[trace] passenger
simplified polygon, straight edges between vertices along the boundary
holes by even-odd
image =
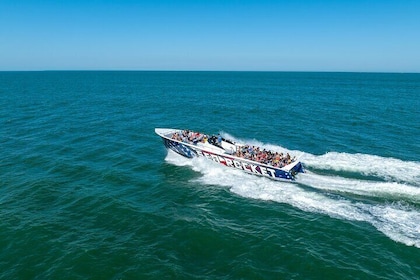
[[[184,130],[183,132],[182,130],[182,140],[183,142],[187,142],[188,138],[189,131],[188,130]]]
[[[241,148],[241,152],[244,153],[247,149],[247,145],[246,145]]]
[[[275,156],[273,160],[274,163],[278,164],[280,160],[280,155],[276,152]]]
[[[184,130],[182,133],[182,139],[181,137],[182,142],[183,142],[187,143],[188,141],[188,136],[189,132],[188,130]]]
[[[204,134],[200,134],[198,131],[197,133],[195,133],[194,139],[193,141],[195,144],[199,142],[201,142],[204,137]]]
[[[189,131],[187,135],[189,141],[193,142],[194,138],[194,132],[190,131]]]
[[[222,138],[220,134],[218,134],[217,138],[217,142],[219,146],[222,146]]]
[[[171,139],[178,140],[176,141],[181,141],[182,140],[178,132],[174,132],[176,133],[173,133]]]
[[[261,156],[261,152],[258,152],[256,155],[256,161],[259,162],[261,161],[262,157]]]
[[[286,164],[290,164],[291,162],[291,155],[290,157],[289,153],[287,153],[286,158],[285,160]]]

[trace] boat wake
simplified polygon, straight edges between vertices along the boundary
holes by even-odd
[[[304,153],[300,159],[306,168],[308,173],[299,174],[296,182],[280,182],[247,174],[234,169],[228,169],[202,158],[185,159],[169,151],[166,160],[172,164],[187,166],[202,174],[197,180],[200,184],[225,186],[234,193],[248,198],[273,201],[288,204],[303,211],[327,215],[333,218],[355,221],[367,222],[394,241],[420,248],[420,163],[414,162],[407,162],[396,159],[385,158],[378,156],[361,154],[329,153],[320,156]],[[282,147],[275,146],[268,146],[273,150],[285,151]],[[292,151],[295,155],[300,152]]]
[[[417,187],[420,187],[420,164],[416,162],[403,161],[398,159],[380,157],[380,156],[361,154],[350,154],[344,153],[330,152],[320,156],[308,154],[303,155],[305,166],[319,170],[330,170],[356,173],[365,176],[371,176],[379,178],[383,180],[411,184]]]

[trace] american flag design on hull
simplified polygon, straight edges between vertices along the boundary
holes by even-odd
[[[178,142],[167,140],[169,139],[164,139],[164,143],[166,147],[172,150],[177,153],[189,158],[193,158],[193,157],[197,156],[196,152],[185,145],[182,144]]]

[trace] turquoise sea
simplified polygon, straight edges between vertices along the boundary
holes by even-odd
[[[172,72],[122,71],[46,72],[0,72],[0,279],[405,279],[420,279],[420,74],[265,72]],[[300,175],[295,183],[279,182],[225,168],[200,158],[189,160],[167,151],[154,131],[154,127],[191,129],[211,134],[220,133],[228,138],[300,156],[307,172]]]

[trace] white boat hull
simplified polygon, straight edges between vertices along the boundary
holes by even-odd
[[[235,145],[226,140],[222,141],[221,147],[207,143],[197,142],[199,143],[185,142],[172,138],[173,133],[182,131],[177,129],[172,129],[156,128],[155,131],[162,139],[167,148],[187,158],[199,157],[203,157],[230,168],[238,169],[253,174],[266,177],[277,180],[285,180],[289,181],[294,180],[297,173],[304,172],[301,162],[295,161],[281,168],[246,159],[233,155]]]

